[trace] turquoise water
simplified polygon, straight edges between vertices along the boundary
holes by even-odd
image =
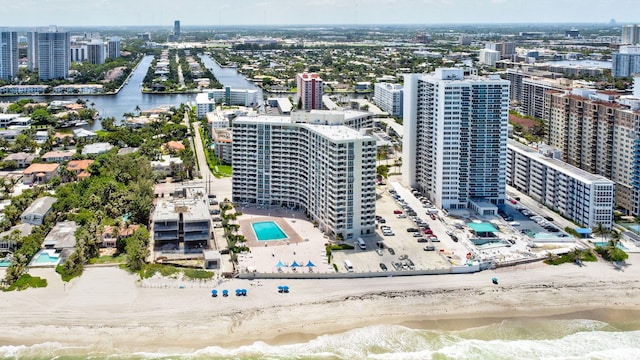
[[[110,345],[108,341],[93,346],[81,347],[54,342],[31,345],[0,345],[0,358],[23,359],[109,359],[113,360],[128,359],[271,359],[347,359],[351,360],[364,359],[414,359],[418,360],[435,359],[506,359],[613,359],[617,360],[636,359],[640,351],[640,330],[630,330],[597,320],[576,319],[568,320],[530,319],[512,319],[460,330],[418,329],[396,325],[378,325],[356,329],[339,334],[323,335],[305,341],[283,345],[272,345],[259,341],[249,345],[232,348],[211,346],[192,351],[174,352],[155,349],[143,349],[126,352]]]
[[[595,246],[606,247],[608,244],[608,242],[592,242]],[[628,251],[629,249],[622,245],[623,244],[618,243],[617,246],[620,249],[624,251]]]
[[[35,261],[35,263],[40,264],[55,264],[59,261],[59,257],[54,257],[45,252],[41,252],[38,256]]]
[[[11,263],[11,261],[7,260],[0,260],[0,267],[9,267]]]
[[[631,228],[631,229],[635,231],[640,233],[640,225],[634,225],[629,227]]]
[[[256,222],[251,224],[252,227],[256,235],[257,241],[264,241],[281,240],[289,238],[280,227],[273,221],[265,221],[263,222]]]

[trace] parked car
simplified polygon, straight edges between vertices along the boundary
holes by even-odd
[[[392,264],[395,270],[401,270],[402,268],[402,263],[397,262],[393,262]]]
[[[429,237],[429,240],[432,242],[440,242],[440,240],[435,236],[433,235]]]
[[[386,223],[386,220],[383,218],[381,218],[377,221],[380,221],[378,222],[382,224]]]
[[[430,216],[432,220],[436,220],[436,216],[434,214],[430,214]]]
[[[400,210],[394,210],[393,213],[397,215],[404,213]]]
[[[415,228],[407,228],[407,232],[419,232],[419,229]]]
[[[421,237],[417,239],[418,244],[419,243],[422,243],[429,242],[429,240],[425,238]]]
[[[455,242],[458,242],[459,240],[457,236],[455,235],[451,235],[451,239]]]
[[[382,271],[387,271],[387,267],[384,263],[380,263],[379,265]]]
[[[393,248],[389,247],[388,248],[387,247],[388,251],[391,255],[395,255],[395,252]]]
[[[554,218],[550,216],[545,216],[544,218],[548,221],[554,221]]]
[[[406,218],[407,216],[403,214],[399,214],[401,215],[397,215],[397,218]]]
[[[214,194],[208,194],[208,198],[216,198],[216,195]]]
[[[425,251],[435,251],[435,246],[430,244],[431,245],[427,245],[422,249]]]

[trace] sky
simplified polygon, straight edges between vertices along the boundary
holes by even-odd
[[[350,24],[354,25],[375,24],[441,24],[456,23],[607,23],[613,18],[619,23],[640,23],[640,0],[0,0],[0,27],[25,26],[43,27],[48,25],[69,26],[126,26],[161,25],[172,26],[174,20],[180,20],[182,26],[199,25],[217,26],[222,25],[249,25]]]

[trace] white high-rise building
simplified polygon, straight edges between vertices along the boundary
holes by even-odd
[[[54,25],[46,31],[37,33],[38,37],[38,61],[39,79],[45,81],[55,79],[62,79],[67,78],[71,60],[70,51],[70,36],[69,32],[60,31]]]
[[[488,49],[481,49],[479,53],[479,62],[490,66],[495,66],[496,62],[500,60],[501,54],[501,52],[496,50]]]
[[[232,164],[233,168],[233,202],[269,207],[290,207],[305,211],[312,221],[316,222],[320,230],[334,238],[353,239],[359,236],[374,233],[375,221],[376,140],[371,136],[343,125],[323,125],[296,122],[292,118],[284,116],[259,116],[255,117],[237,117],[233,122]]]
[[[12,80],[18,74],[18,41],[17,32],[3,31],[0,34],[0,79],[7,80]]]
[[[391,115],[401,117],[403,116],[403,88],[401,84],[383,83],[376,83],[374,86],[374,99],[377,106]]]
[[[627,25],[622,27],[622,44],[627,44],[631,45],[640,43],[640,25]]]
[[[323,80],[315,73],[305,73],[296,74],[297,91],[297,95],[301,110],[311,110],[316,109],[321,110],[323,105],[322,101],[323,89]]]
[[[120,57],[121,47],[121,39],[118,37],[113,37],[108,39],[107,46],[107,55],[106,57],[111,59],[115,59]]]
[[[408,185],[416,188],[428,197],[437,206],[448,210],[470,208],[484,215],[497,214],[497,205],[503,204],[505,199],[505,175],[509,96],[509,81],[503,80],[498,76],[481,77],[474,75],[466,76],[463,69],[441,68],[432,74],[405,74],[403,157],[403,181]]]
[[[635,73],[640,73],[640,45],[631,45],[627,46],[621,46],[618,52],[612,54],[612,76],[617,77],[628,77]]]

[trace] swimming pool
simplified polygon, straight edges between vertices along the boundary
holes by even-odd
[[[284,231],[273,221],[264,221],[262,222],[256,222],[251,224],[255,234],[258,241],[266,241],[281,240],[289,238]]]
[[[591,242],[596,246],[604,247],[608,246],[608,242]],[[624,251],[628,251],[629,249],[622,245],[623,244],[618,243],[617,246],[620,249]]]
[[[34,258],[33,263],[35,265],[55,265],[59,262],[60,258],[49,253],[52,250],[46,251],[47,250],[39,252]]]
[[[0,267],[9,267],[11,263],[11,262],[12,261],[3,259],[1,260],[0,261]]]

